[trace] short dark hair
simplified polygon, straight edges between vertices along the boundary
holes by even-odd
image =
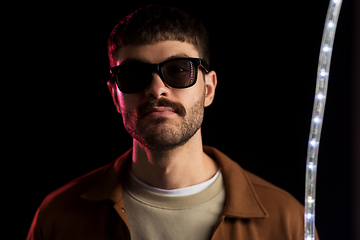
[[[209,64],[210,56],[209,36],[207,31],[201,21],[194,18],[184,12],[173,7],[154,5],[149,5],[130,14],[119,21],[112,31],[108,39],[108,53],[111,67],[115,65],[114,61],[117,50],[123,46],[128,45],[138,45],[167,40],[176,40],[193,44],[198,51],[201,58]]]

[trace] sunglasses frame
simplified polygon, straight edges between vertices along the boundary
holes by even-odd
[[[144,64],[149,71],[149,73],[151,69],[151,75],[148,76],[152,78],[154,72],[156,71],[157,72],[164,83],[173,88],[181,89],[188,88],[196,84],[197,80],[198,72],[198,68],[201,67],[205,70],[205,74],[209,72],[208,67],[208,65],[203,59],[199,58],[174,58],[158,63],[154,64],[150,64],[141,62],[141,64]],[[177,60],[188,60],[192,62],[195,66],[195,77],[194,81],[190,85],[183,87],[179,87],[171,85],[166,79],[163,73],[163,66],[168,63]],[[152,79],[148,83],[145,88],[139,91],[131,92],[133,91],[124,91],[120,86],[119,80],[117,74],[120,70],[129,64],[133,64],[131,63],[124,63],[126,64],[116,66],[111,68],[110,72],[112,81],[114,79],[116,83],[121,92],[130,94],[134,93],[138,93],[144,90],[151,84],[152,80]]]

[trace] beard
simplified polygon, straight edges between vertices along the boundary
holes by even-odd
[[[165,98],[162,98],[158,100],[154,99],[141,105],[133,112],[122,110],[122,113],[124,125],[128,133],[145,147],[154,151],[168,151],[183,145],[191,139],[200,128],[202,124],[204,115],[204,109],[205,93],[201,99],[196,102],[186,111],[185,107],[180,102],[173,102]],[[171,107],[178,116],[167,118],[169,117],[164,117],[144,118],[145,112],[149,109],[156,106]]]

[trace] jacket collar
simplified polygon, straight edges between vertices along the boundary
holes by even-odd
[[[204,152],[214,159],[219,164],[224,180],[226,192],[226,200],[225,205],[223,210],[223,214],[227,217],[240,218],[268,218],[269,216],[263,205],[261,203],[253,187],[251,182],[247,176],[245,172],[237,163],[232,160],[227,156],[215,148],[204,146]]]
[[[103,167],[103,170],[101,175],[95,183],[91,187],[88,191],[81,195],[81,198],[95,201],[110,200],[115,203],[119,201],[122,197],[122,185],[121,183],[127,174],[128,167],[131,162],[132,153],[132,149],[130,149],[121,156],[114,161],[107,165]]]
[[[222,214],[231,218],[268,218],[268,214],[259,199],[250,181],[241,167],[224,154],[216,149],[211,147],[204,146],[204,152],[214,159],[219,164],[224,180],[226,192],[226,202]],[[95,201],[110,200],[115,203],[121,200],[122,196],[122,184],[120,184],[122,180],[127,173],[128,168],[131,161],[132,154],[132,150],[129,150],[113,162],[103,168],[103,171],[100,177],[87,192],[81,195],[81,198]]]

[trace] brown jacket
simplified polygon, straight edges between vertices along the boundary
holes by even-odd
[[[131,239],[126,216],[126,211],[122,197],[122,189],[121,180],[126,173],[131,157],[131,149],[115,161],[90,173],[72,181],[47,196],[36,213],[28,235],[28,240],[106,240],[110,239],[123,240]],[[223,211],[214,228],[212,238],[214,240],[226,239],[231,240],[303,240],[303,227],[304,207],[288,193],[258,177],[242,169],[238,164],[216,149],[209,147],[204,147],[204,151],[220,165],[224,180],[226,192],[226,201]]]

